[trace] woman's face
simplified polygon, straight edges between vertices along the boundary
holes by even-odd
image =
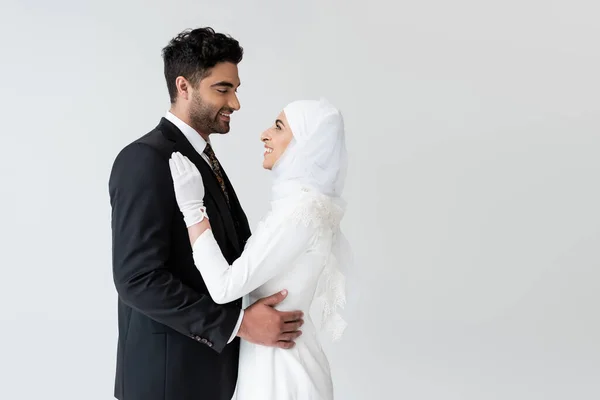
[[[282,110],[272,126],[262,133],[261,140],[265,145],[263,168],[271,170],[277,161],[285,151],[293,136],[284,112]]]

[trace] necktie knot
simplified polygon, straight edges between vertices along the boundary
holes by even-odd
[[[213,150],[211,145],[208,143],[207,142],[205,149],[204,148],[204,152],[211,160],[212,158],[216,159],[216,156]]]

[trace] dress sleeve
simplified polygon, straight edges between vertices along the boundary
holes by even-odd
[[[249,240],[241,256],[231,266],[224,258],[211,230],[207,230],[197,238],[193,245],[193,255],[196,266],[202,275],[211,296],[216,303],[228,303],[249,293],[277,275],[285,271],[292,266],[297,257],[307,250],[316,236],[317,230],[317,225],[314,218],[306,218],[315,212],[314,205],[309,201],[303,201],[299,205],[283,210],[271,211]]]

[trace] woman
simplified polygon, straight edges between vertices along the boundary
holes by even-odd
[[[273,125],[260,136],[265,146],[263,167],[274,172],[271,209],[247,243],[242,255],[231,266],[224,258],[210,228],[210,224],[203,205],[204,189],[201,175],[192,162],[179,153],[173,153],[170,163],[177,201],[185,219],[200,221],[188,226],[195,262],[215,303],[227,303],[248,294],[250,303],[286,287],[289,295],[277,308],[283,310],[303,310],[305,317],[302,334],[296,341],[296,346],[290,350],[256,345],[242,340],[240,351],[239,377],[236,391],[238,400],[333,399],[333,390],[329,366],[318,337],[319,330],[329,331],[335,341],[347,326],[337,312],[337,307],[344,304],[344,278],[337,267],[345,262],[340,257],[349,255],[339,225],[345,210],[340,197],[344,182],[347,162],[343,120],[340,112],[325,100],[315,101],[296,101],[284,108]],[[314,321],[309,317],[312,307],[321,307],[319,321]]]

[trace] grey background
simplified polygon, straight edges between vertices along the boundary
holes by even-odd
[[[338,399],[527,399],[600,399],[599,270],[600,78],[598,3],[591,1],[555,1],[513,0],[498,2],[429,0],[416,2],[360,1],[85,1],[2,0],[0,15],[1,205],[2,287],[0,291],[0,399],[112,399],[116,344],[116,298],[111,275],[108,176],[114,156],[124,145],[153,128],[169,106],[159,50],[184,28],[209,25],[235,36],[247,51],[240,68],[242,111],[233,115],[231,134],[214,139],[216,152],[227,170],[254,226],[268,207],[270,177],[260,166],[262,149],[258,137],[288,101],[325,96],[344,111],[351,164],[346,191],[349,207],[343,226],[355,250],[356,264],[348,273],[347,335],[329,349]]]

